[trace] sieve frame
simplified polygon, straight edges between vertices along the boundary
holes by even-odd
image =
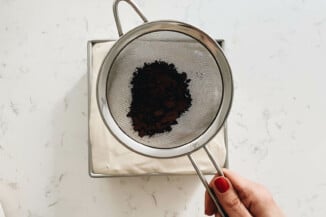
[[[200,29],[189,24],[172,20],[163,20],[148,22],[144,21],[145,23],[129,31],[120,37],[106,56],[101,66],[98,78],[96,91],[97,101],[101,116],[106,126],[117,139],[126,147],[137,153],[148,157],[161,158],[170,158],[182,156],[193,153],[195,151],[201,148],[211,140],[222,127],[229,113],[233,97],[233,83],[231,71],[229,64],[221,48],[214,39],[213,39]],[[222,81],[223,91],[220,106],[216,115],[210,126],[198,137],[192,141],[177,147],[169,148],[159,148],[151,147],[136,141],[124,133],[124,132],[115,121],[110,111],[107,98],[107,84],[109,77],[109,73],[115,60],[122,50],[130,43],[143,35],[160,31],[172,31],[187,35],[203,45],[210,53],[214,59],[220,71]]]

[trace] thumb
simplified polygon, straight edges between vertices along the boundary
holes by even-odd
[[[215,178],[212,183],[212,186],[219,202],[229,217],[250,217],[251,215],[239,198],[239,197],[235,191],[231,183],[226,177],[221,176]]]

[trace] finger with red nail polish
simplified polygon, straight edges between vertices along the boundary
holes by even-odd
[[[219,202],[225,211],[229,216],[233,216],[250,217],[251,215],[240,199],[229,180],[225,177],[221,176],[220,177],[216,177],[213,181],[213,188],[217,198]]]

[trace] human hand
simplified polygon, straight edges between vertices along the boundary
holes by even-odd
[[[266,188],[259,184],[253,182],[244,178],[229,170],[223,169],[225,177],[215,176],[212,180],[209,185],[214,191],[219,202],[228,216],[231,217],[283,217],[285,216],[282,211],[278,206],[273,199],[271,194]],[[205,214],[209,216],[215,214],[215,217],[220,217],[220,215],[217,211],[217,209],[214,204],[208,193],[206,191],[205,196]]]

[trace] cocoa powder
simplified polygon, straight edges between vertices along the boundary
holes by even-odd
[[[167,132],[172,130],[171,126],[177,124],[177,119],[190,108],[192,99],[188,88],[190,80],[185,72],[179,73],[178,72],[174,64],[170,64],[163,61],[156,61],[151,63],[144,63],[143,67],[136,68],[131,83],[132,103],[131,101],[130,110],[127,115],[132,119],[132,125],[134,130],[137,131],[139,136],[142,137],[147,135],[151,136],[157,133]]]

